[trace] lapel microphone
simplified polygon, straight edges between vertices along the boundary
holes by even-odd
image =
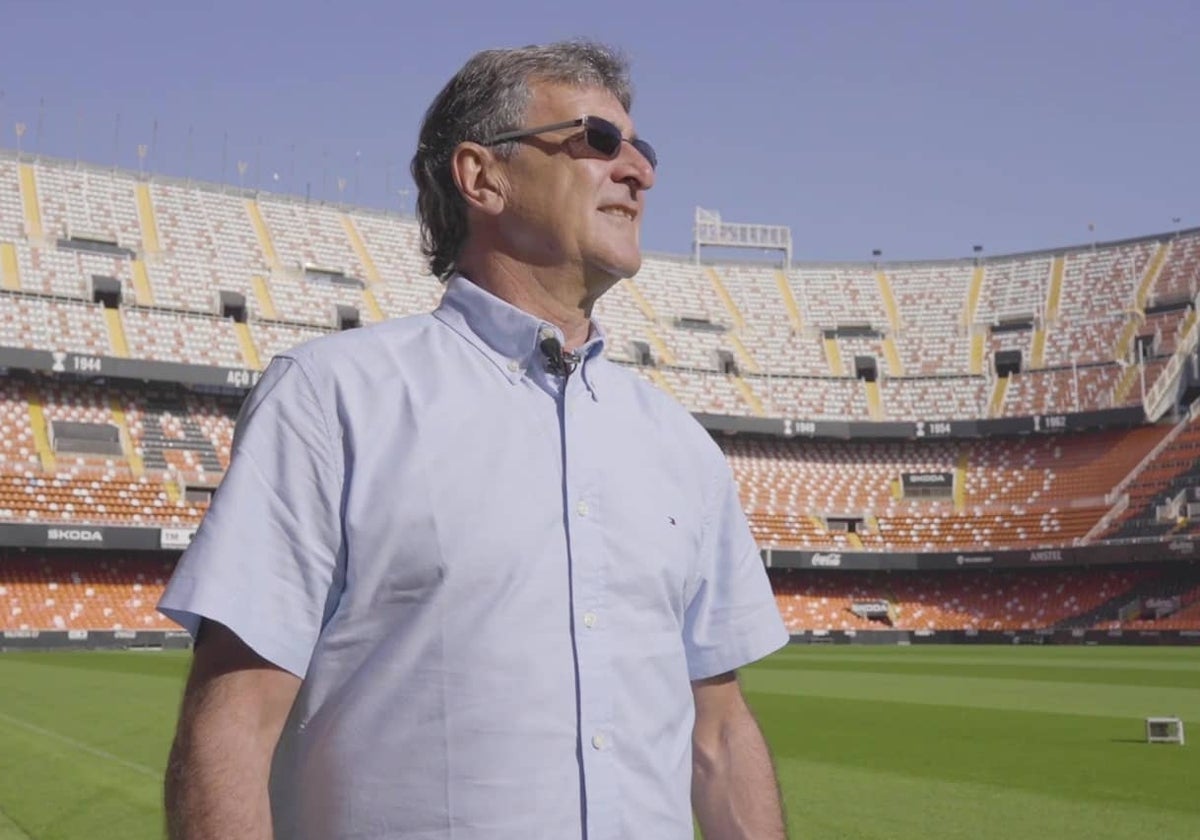
[[[545,359],[546,367],[550,373],[564,378],[570,375],[576,368],[580,362],[580,355],[576,352],[568,352],[564,350],[560,341],[556,336],[551,335],[540,342],[539,347]]]

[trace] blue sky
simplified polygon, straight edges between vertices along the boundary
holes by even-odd
[[[480,49],[583,36],[622,46],[634,63],[637,129],[659,149],[660,170],[643,233],[644,246],[655,251],[688,252],[695,205],[719,210],[726,220],[790,225],[797,260],[862,259],[879,247],[888,259],[963,257],[977,243],[993,254],[1140,235],[1200,225],[1200,5],[1192,0],[1128,2],[887,2],[844,0],[809,2],[535,2],[531,0],[443,3],[212,0],[201,3],[57,0],[9,0],[3,7],[5,38],[0,54],[0,145],[15,147],[14,123],[24,122],[23,150],[138,168],[137,145],[147,144],[146,169],[395,209],[412,205],[407,168],[421,114],[433,95],[470,54]]]

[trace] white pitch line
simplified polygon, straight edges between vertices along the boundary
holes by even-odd
[[[88,754],[120,765],[137,773],[155,778],[162,778],[161,773],[145,765],[125,759],[101,749],[97,748],[65,735],[27,722],[18,718],[0,712],[0,720],[16,727],[49,739],[55,740],[61,743]]]

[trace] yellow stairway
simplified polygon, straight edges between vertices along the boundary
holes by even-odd
[[[785,273],[781,270],[775,270],[775,280],[791,324],[794,329],[798,331],[803,328],[803,321],[801,313]]]
[[[890,375],[895,376],[904,376],[904,371],[903,366],[893,339],[892,335],[885,335],[882,341],[884,356],[888,364],[888,370]]]
[[[366,273],[366,280],[372,284],[380,282],[381,278],[377,269],[351,217],[344,213],[341,217],[342,224],[352,248],[355,252],[363,266]],[[383,320],[381,316],[378,320]]]
[[[155,213],[148,184],[140,183],[136,186],[136,198],[139,221],[142,237],[142,245],[144,253],[152,255],[157,254],[160,250],[160,246]]]
[[[54,474],[56,467],[56,458],[49,437],[47,422],[38,392],[30,386],[26,393],[30,424],[33,434],[35,447],[41,461],[43,472]]]
[[[1130,364],[1123,369],[1120,377],[1114,389],[1113,396],[1114,400],[1113,405],[1118,406],[1123,405],[1129,395],[1130,391],[1139,378],[1139,366],[1135,364]]]
[[[961,513],[965,511],[966,503],[966,473],[968,465],[968,456],[965,452],[960,455],[954,472],[953,496],[954,512]]]
[[[114,396],[110,398],[110,410],[118,428],[123,452],[125,452],[131,471],[135,477],[142,477],[145,472],[143,460],[136,450],[132,437],[128,430],[127,419],[122,405],[118,397]]]
[[[989,403],[988,417],[1001,417],[1009,385],[1010,377],[997,377]]]
[[[730,333],[729,339],[737,357],[740,369],[752,373],[761,373],[761,368],[756,360],[745,346],[738,335]]]
[[[653,327],[647,327],[645,335],[654,352],[655,357],[660,363],[673,366],[676,362],[676,358],[664,341]]]
[[[973,375],[979,375],[983,373],[986,334],[984,329],[980,328],[975,328],[971,334],[969,372]]]
[[[678,399],[678,397],[662,372],[655,367],[648,368],[651,378],[658,387],[673,398]]]
[[[974,268],[968,294],[963,319],[963,326],[968,327],[974,323],[985,275],[985,266],[979,264]]]
[[[1065,260],[1063,256],[1058,256],[1053,259],[1052,266],[1050,284],[1047,301],[1045,301],[1045,320],[1050,323],[1058,319],[1063,280]]]
[[[716,270],[711,267],[706,267],[706,273],[714,290],[730,315],[732,323],[736,329],[743,329],[745,324],[743,316]]]
[[[645,317],[652,323],[656,323],[658,319],[654,309],[632,278],[629,278],[624,281],[626,287],[632,296],[636,304],[642,312]]]
[[[363,289],[363,298],[366,309],[373,321],[380,322],[386,319],[376,297],[371,288],[368,287]]]
[[[755,416],[765,416],[764,408],[761,401],[741,376],[733,376],[732,379],[740,395],[751,408]]]
[[[0,243],[0,287],[9,290],[19,290],[21,286],[20,279],[19,264],[14,244],[8,242]]]
[[[261,211],[256,200],[247,198],[246,203],[247,212],[261,248],[268,265],[273,271],[280,269],[280,264],[269,230],[262,216]]]
[[[278,320],[278,315],[276,310],[268,287],[265,278],[255,275],[252,279],[252,287],[262,315],[265,318],[269,320]]]
[[[40,239],[43,235],[40,205],[38,197],[36,176],[33,166],[29,164],[20,164],[19,169],[20,188],[25,219],[25,228],[27,236],[32,239]]]
[[[1046,327],[1039,327],[1034,330],[1031,353],[1030,364],[1030,369],[1042,369],[1044,365],[1046,338]]]
[[[257,370],[262,368],[261,361],[247,324],[234,322],[233,326],[245,363],[248,368]]]
[[[884,413],[880,388],[877,381],[873,382],[864,380],[864,384],[866,393],[869,415],[872,420],[880,421],[884,419]]]
[[[830,373],[834,376],[844,376],[844,371],[839,346],[835,336],[826,336],[823,341],[825,351]]]
[[[876,278],[882,300],[889,319],[889,323],[893,330],[897,331],[901,330],[901,321],[897,303],[891,288],[890,282],[885,272],[877,270]]]
[[[114,356],[125,358],[129,357],[129,352],[119,308],[103,308],[111,350]]]
[[[145,262],[136,258],[132,263],[132,278],[135,294],[135,300],[139,306],[154,306],[155,302],[150,281]]]
[[[1160,242],[1145,271],[1139,285],[1136,296],[1136,308],[1143,311],[1150,292],[1160,273],[1162,268],[1166,261],[1173,246],[1172,240],[1165,242]]]

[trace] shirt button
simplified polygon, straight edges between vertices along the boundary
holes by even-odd
[[[595,749],[600,750],[604,749],[607,743],[605,736],[601,733],[597,733],[592,736],[591,743]]]
[[[577,504],[576,509],[579,516],[584,517],[588,516],[589,508],[586,502],[581,500]]]
[[[584,613],[583,620],[585,627],[589,628],[593,627],[597,619],[596,613],[589,611]]]
[[[521,367],[519,361],[515,360],[510,360],[507,366],[510,371],[514,373],[520,371]]]

